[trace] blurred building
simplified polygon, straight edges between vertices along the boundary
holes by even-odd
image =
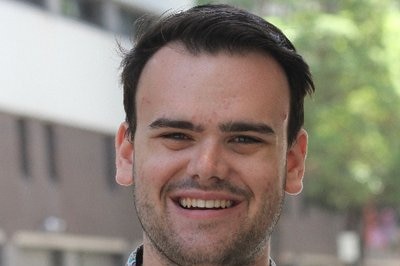
[[[0,193],[0,266],[20,266],[24,265],[41,266],[107,266],[122,265],[128,253],[141,239],[141,229],[134,213],[130,188],[121,188],[114,184],[114,147],[113,134],[123,119],[122,94],[118,78],[120,57],[117,42],[129,48],[128,37],[135,34],[135,20],[146,14],[159,15],[168,10],[184,9],[192,6],[192,1],[182,0],[113,0],[0,0]]]

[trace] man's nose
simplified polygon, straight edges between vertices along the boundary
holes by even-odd
[[[207,140],[200,143],[198,143],[197,147],[193,151],[190,161],[188,165],[188,172],[191,177],[197,178],[201,181],[204,181],[212,179],[226,179],[228,174],[229,168],[227,161],[224,158],[224,151],[223,144],[217,142],[213,140]]]

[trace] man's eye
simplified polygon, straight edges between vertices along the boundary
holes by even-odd
[[[263,142],[259,139],[254,137],[248,136],[235,136],[235,137],[231,139],[231,142],[235,143],[250,144],[255,144]]]
[[[174,140],[190,140],[191,138],[185,134],[181,133],[170,133],[162,135],[162,138]]]

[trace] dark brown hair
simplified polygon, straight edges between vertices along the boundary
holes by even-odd
[[[304,98],[307,94],[311,94],[315,89],[308,65],[298,53],[293,45],[279,29],[262,18],[243,10],[226,5],[203,5],[194,7],[188,10],[168,15],[149,25],[139,33],[134,47],[126,53],[121,64],[122,68],[121,80],[124,92],[124,105],[126,116],[126,121],[129,125],[129,132],[133,138],[136,130],[136,99],[137,86],[142,70],[149,59],[161,48],[171,42],[177,42],[183,44],[189,52],[195,54],[203,52],[214,53],[225,51],[232,53],[242,53],[248,51],[256,51],[270,55],[278,62],[285,72],[290,88],[290,112],[288,130],[288,143],[292,144],[304,122]]]

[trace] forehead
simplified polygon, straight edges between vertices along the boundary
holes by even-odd
[[[178,44],[171,44],[164,47],[152,56],[144,68],[138,84],[138,89],[136,97],[137,107],[137,117],[139,123],[142,116],[162,116],[168,114],[183,116],[203,116],[219,114],[220,119],[224,113],[224,119],[249,119],[255,117],[281,116],[284,120],[289,113],[289,89],[286,77],[279,64],[270,56],[257,52],[250,52],[234,54],[221,52],[215,54],[201,53],[194,55]]]

